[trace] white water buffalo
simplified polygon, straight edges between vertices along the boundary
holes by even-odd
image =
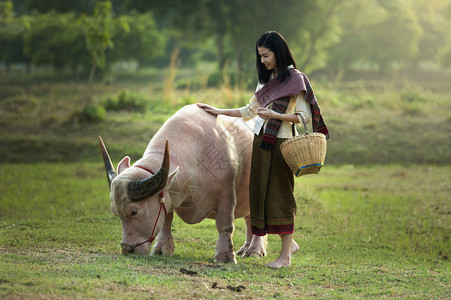
[[[215,256],[217,262],[236,262],[232,239],[234,218],[246,217],[247,232],[245,245],[241,248],[240,252],[248,249],[252,238],[249,219],[249,197],[248,193],[253,133],[240,118],[220,117],[213,116],[195,105],[187,105],[169,118],[151,140],[141,159],[131,166],[129,157],[124,157],[118,165],[116,172],[101,138],[99,137],[110,189],[111,206],[113,213],[121,219],[122,227],[122,253],[127,254],[131,253],[144,254],[150,253],[150,246],[156,236],[156,242],[151,254],[173,255],[175,247],[171,231],[174,210],[185,223],[194,224],[206,218],[215,218],[218,235]],[[257,249],[260,255],[265,255],[265,249]]]

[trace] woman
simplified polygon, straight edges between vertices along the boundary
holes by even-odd
[[[279,234],[282,241],[282,249],[278,258],[266,266],[274,268],[286,267],[291,265],[291,255],[300,248],[293,239],[296,204],[293,193],[294,185],[294,175],[282,157],[280,150],[280,144],[292,135],[292,123],[299,122],[297,114],[301,115],[307,123],[311,120],[314,112],[313,125],[313,131],[318,131],[328,135],[327,129],[319,113],[319,109],[307,78],[304,74],[296,70],[296,63],[286,42],[282,35],[274,31],[270,31],[263,34],[256,43],[256,60],[258,79],[259,83],[256,92],[246,107],[231,109],[220,109],[204,104],[197,105],[213,115],[222,114],[235,117],[242,117],[245,121],[255,117],[254,137],[249,191],[251,216],[252,232],[254,236],[263,236],[267,234]],[[262,239],[257,239],[258,243],[262,243]]]

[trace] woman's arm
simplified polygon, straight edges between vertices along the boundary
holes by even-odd
[[[239,109],[219,109],[209,105],[205,104],[197,104],[197,106],[214,115],[220,115],[220,114],[229,116],[234,117],[241,117],[241,113]]]
[[[298,115],[294,114],[281,114],[267,108],[259,108],[257,114],[262,118],[266,120],[271,119],[277,119],[293,123],[299,123]]]
[[[257,112],[258,115],[265,120],[275,118],[273,119],[278,119],[284,121],[294,123],[299,123],[299,117],[295,114],[284,114],[278,113],[270,109],[266,108],[259,108]],[[296,113],[301,114],[307,123],[310,121],[310,111],[309,104],[305,100],[305,91],[303,91],[297,95],[296,102]]]

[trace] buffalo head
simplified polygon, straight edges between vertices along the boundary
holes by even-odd
[[[166,209],[164,197],[164,191],[172,180],[178,170],[176,170],[169,175],[169,150],[168,141],[166,141],[165,149],[162,163],[160,168],[154,174],[150,169],[145,166],[137,166],[130,167],[130,158],[127,156],[122,159],[118,166],[118,173],[114,168],[107,150],[100,136],[99,140],[110,190],[110,196],[112,212],[121,219],[122,227],[122,252],[125,254],[135,253],[140,254],[145,254],[149,253],[150,245],[162,227],[166,218]]]

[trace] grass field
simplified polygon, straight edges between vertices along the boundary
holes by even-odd
[[[213,220],[207,220],[197,225],[188,225],[176,218],[173,226],[176,248],[175,257],[125,257],[120,254],[120,221],[109,212],[108,191],[101,164],[54,164],[20,165],[0,165],[0,183],[2,220],[0,224],[0,297],[11,298],[84,297],[101,298],[145,298],[162,296],[185,298],[232,298],[236,296],[263,298],[290,298],[314,296],[336,298],[372,297],[449,298],[451,291],[449,267],[449,193],[450,167],[390,166],[368,167],[324,167],[323,174],[296,179],[296,194],[298,205],[295,239],[300,244],[300,251],[293,256],[292,267],[277,271],[266,269],[265,264],[275,258],[280,248],[280,239],[270,236],[268,256],[262,259],[238,259],[238,265],[218,265],[213,262],[216,229]],[[236,251],[244,241],[244,221],[237,219],[234,240]],[[192,271],[194,275],[188,275],[184,270]]]
[[[181,105],[200,101],[227,107],[244,104],[251,92],[228,87],[179,89],[165,103],[159,102],[163,92],[158,73],[150,73],[143,77],[117,80],[114,84],[99,83],[90,90],[77,80],[18,77],[0,77],[0,299],[123,298],[141,299],[156,298],[206,299],[257,298],[420,298],[451,299],[450,269],[451,161],[451,104],[448,84],[440,85],[438,81],[428,89],[408,80],[398,80],[392,85],[385,85],[376,80],[357,80],[340,84],[320,81],[314,83],[321,107],[331,132],[326,165],[319,175],[311,175],[296,179],[295,194],[298,206],[295,236],[301,250],[293,256],[291,268],[270,271],[264,264],[275,259],[280,249],[280,238],[269,236],[268,257],[239,259],[236,265],[214,264],[213,257],[217,235],[214,220],[207,220],[195,225],[187,225],[175,216],[173,227],[176,248],[174,257],[133,257],[120,255],[121,223],[109,210],[108,189],[97,143],[97,135],[103,135],[115,164],[126,154],[134,160],[140,157],[148,141],[165,120]],[[146,96],[147,111],[109,111],[102,122],[87,122],[76,116],[88,102],[103,104],[105,99],[124,90]],[[245,242],[244,220],[235,220],[234,246],[236,251]]]

